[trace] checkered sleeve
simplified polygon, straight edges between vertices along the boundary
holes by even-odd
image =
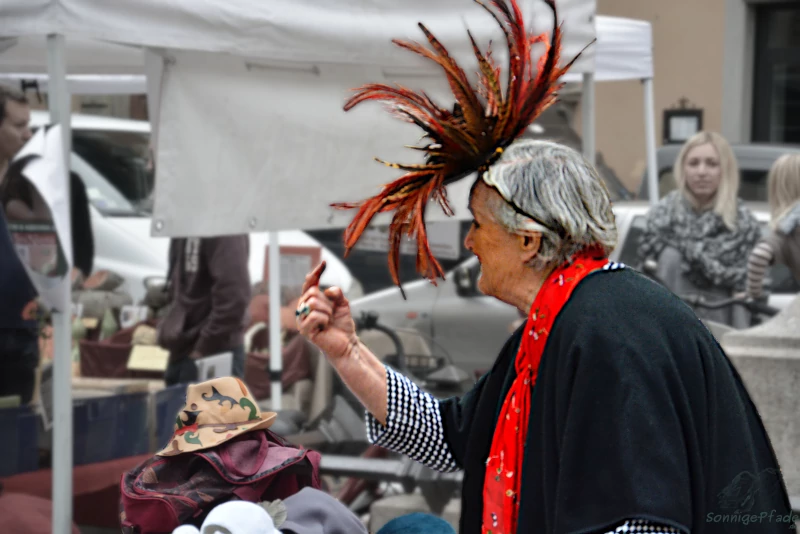
[[[461,469],[453,457],[444,437],[444,428],[439,408],[439,401],[431,395],[423,391],[408,378],[386,366],[388,392],[387,405],[387,423],[385,427],[367,412],[367,436],[370,443],[405,455],[437,471],[450,472]]]
[[[607,532],[606,534],[684,534],[684,531],[676,528],[659,524],[645,520],[635,519],[626,521],[614,529]]]

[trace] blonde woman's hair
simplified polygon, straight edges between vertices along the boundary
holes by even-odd
[[[678,189],[697,208],[703,208],[688,188],[684,173],[685,160],[689,152],[696,147],[706,144],[711,144],[715,149],[720,159],[721,178],[719,186],[712,202],[711,208],[722,218],[726,226],[731,230],[735,229],[738,205],[738,193],[740,182],[740,175],[737,161],[730,145],[724,137],[715,132],[699,132],[684,143],[674,164],[673,173]]]
[[[768,194],[771,216],[771,226],[774,228],[782,217],[800,201],[800,154],[786,154],[777,159],[772,166],[768,175]]]

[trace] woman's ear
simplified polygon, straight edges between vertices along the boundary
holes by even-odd
[[[524,263],[526,263],[535,257],[539,252],[541,244],[541,233],[537,232],[531,232],[519,236],[520,238],[520,253]]]

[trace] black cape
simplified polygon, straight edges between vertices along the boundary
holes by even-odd
[[[544,350],[534,391],[525,452],[518,533],[603,533],[627,519],[647,519],[694,533],[750,533],[791,531],[789,499],[773,450],[755,407],[728,357],[691,309],[670,292],[631,269],[594,273],[580,283],[558,316]],[[464,473],[460,532],[464,534],[481,532],[484,471],[500,406],[515,376],[514,362],[524,325],[507,341],[494,365],[466,396],[440,402],[446,440]]]

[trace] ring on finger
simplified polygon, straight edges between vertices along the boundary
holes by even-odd
[[[297,308],[296,313],[296,317],[303,319],[308,316],[311,310],[310,311],[310,306],[305,302],[304,302]]]

